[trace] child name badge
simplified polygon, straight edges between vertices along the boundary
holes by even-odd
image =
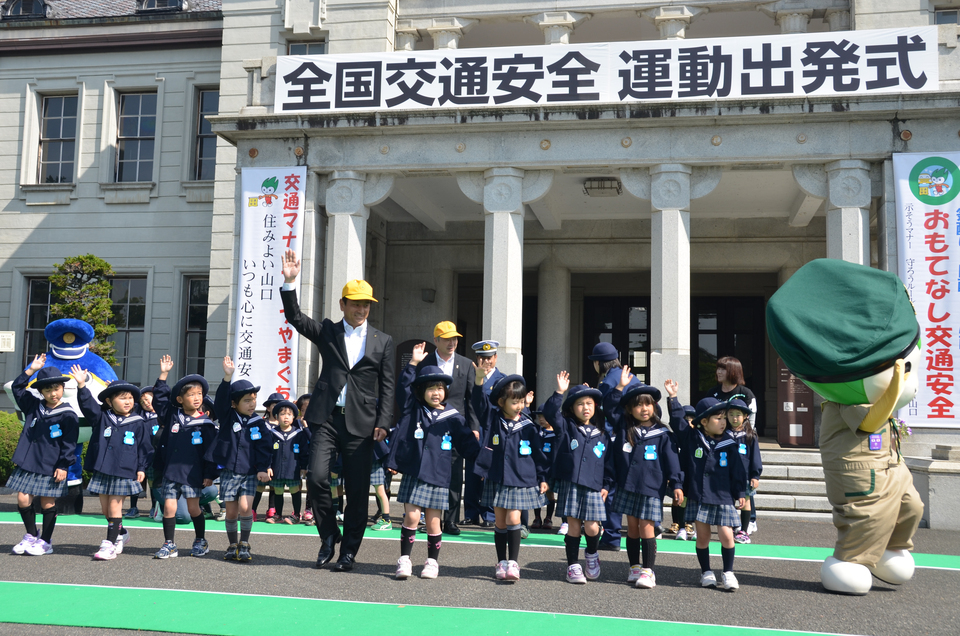
[[[134,445],[135,441],[134,432],[132,431],[128,431],[124,433],[123,443],[126,445]]]
[[[441,450],[446,451],[452,451],[452,439],[449,434],[445,434],[442,438],[441,443]]]
[[[275,442],[273,446],[274,451],[275,450],[279,450],[280,447],[279,442]]]
[[[529,440],[520,440],[519,453],[522,456],[527,456],[531,455],[532,451]]]
[[[191,445],[202,445],[202,440],[201,431],[193,431],[191,434]]]
[[[542,448],[543,452],[546,453],[550,453],[551,451],[552,446],[551,442],[544,442]]]
[[[701,448],[697,448],[694,454],[697,459],[698,457],[698,459],[703,457],[703,449]]]
[[[728,465],[727,454],[726,452],[720,452],[719,464],[721,467],[725,467]]]
[[[415,439],[419,440],[424,439],[424,431],[419,427],[415,430],[414,437]]]
[[[605,445],[601,442],[594,446],[593,451],[595,455],[599,458],[601,458],[605,449]]]
[[[250,432],[250,439],[254,441],[260,440],[262,436],[260,432],[259,426],[254,426],[256,427],[251,427]]]
[[[656,445],[646,445],[644,452],[644,460],[656,460],[657,458]]]
[[[171,433],[178,433],[180,429],[180,425],[178,421],[177,423],[174,423],[171,429]]]
[[[739,453],[742,455],[747,455],[747,448],[746,444],[740,442],[739,447]]]
[[[104,429],[103,436],[104,438],[108,438],[111,437],[112,433],[112,427],[108,427]]]
[[[61,437],[63,433],[61,429],[59,424],[55,424],[50,427],[49,432],[51,438],[56,438]]]
[[[632,453],[633,449],[633,445],[628,442],[624,442],[622,449],[622,452],[627,453]]]
[[[242,426],[240,422],[235,422],[233,425],[232,430],[235,432],[240,432]]]
[[[160,427],[159,424],[154,424],[152,428],[152,435],[156,435]]]
[[[573,439],[572,441],[571,439],[570,446],[571,450],[574,450],[578,448],[579,444],[577,440]]]
[[[492,439],[492,444],[496,446],[497,444],[498,446],[500,442],[499,438],[499,435],[495,434]]]
[[[882,434],[876,433],[869,435],[869,449],[872,451],[878,451],[882,449]]]

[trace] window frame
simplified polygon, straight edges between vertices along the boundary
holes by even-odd
[[[125,204],[149,203],[151,199],[159,196],[158,183],[160,169],[161,147],[163,140],[163,120],[165,100],[165,78],[157,74],[138,73],[133,75],[119,75],[103,80],[103,104],[100,129],[99,184],[99,196],[107,204]],[[118,149],[116,144],[118,136],[120,94],[155,92],[157,96],[154,153],[154,180],[145,182],[119,182],[115,181]],[[190,164],[181,160],[181,164]]]
[[[144,367],[149,355],[149,317],[151,277],[147,274],[131,273],[120,273],[109,278],[111,285],[111,298],[112,308],[118,305],[113,302],[113,287],[116,281],[143,281],[144,289],[141,303],[130,303],[129,286],[126,297],[128,301],[125,305],[128,309],[124,317],[127,326],[122,328],[118,326],[117,331],[107,339],[117,343],[117,356],[118,365],[114,368],[119,378],[128,380],[139,386],[149,384],[148,376],[144,375]],[[130,313],[128,308],[133,305],[143,305],[143,325],[138,328],[129,328]],[[143,347],[135,357],[129,355],[131,334],[142,333]],[[137,370],[142,380],[138,383],[131,375],[130,370]],[[114,309],[114,318],[110,323],[116,325],[117,313]],[[122,333],[123,349],[119,345],[119,339]],[[139,369],[135,368],[132,361],[139,365]]]
[[[321,39],[313,40],[289,40],[287,43],[287,55],[326,55],[329,43],[325,37]],[[310,52],[308,48],[315,45],[322,45],[324,51],[318,52]],[[292,48],[297,46],[303,46],[307,47],[307,51],[302,53],[297,53],[292,50]]]
[[[4,4],[2,14],[3,20],[27,20],[46,19],[46,14],[48,6],[47,3],[40,0],[11,0]],[[9,12],[16,3],[20,1],[21,9],[24,1],[28,1],[33,5],[40,4],[41,13],[20,13],[15,15]]]
[[[26,287],[26,292],[24,298],[23,325],[23,343],[21,355],[23,364],[22,368],[26,368],[32,361],[32,356],[47,352],[48,344],[44,335],[44,329],[50,321],[50,285],[49,276],[43,275],[24,275],[24,280]],[[44,306],[40,303],[31,303],[33,283],[46,281],[47,288],[46,318],[43,328],[30,328],[30,322],[31,308]],[[42,350],[30,352],[31,334],[38,334],[44,345]]]
[[[180,308],[182,341],[180,344],[181,358],[183,366],[183,374],[195,373],[203,375],[205,370],[207,334],[209,322],[205,311],[209,306],[209,290],[210,278],[208,274],[184,274],[182,278],[183,283]],[[192,283],[206,281],[207,289],[207,300],[203,304],[191,302],[192,294]],[[204,324],[202,329],[191,328],[190,321],[190,312],[192,307],[204,307]],[[189,351],[190,335],[195,333],[200,334],[199,356],[191,356]],[[191,366],[192,359],[197,362],[196,366]]]
[[[159,144],[157,133],[157,125],[159,118],[158,98],[156,92],[144,91],[118,92],[116,127],[116,146],[113,183],[152,183],[156,181],[155,176],[159,170],[159,166],[155,159],[156,149]],[[134,140],[137,144],[137,159],[132,162],[136,164],[136,180],[121,180],[121,163],[131,163],[130,159],[121,162],[121,143]],[[137,120],[137,135],[124,136],[123,131],[122,119],[133,117],[129,113],[124,115],[124,105],[126,98],[138,97],[138,111],[135,116]],[[143,120],[151,116],[143,114],[143,101],[144,96],[152,96],[154,101],[153,124],[154,135],[150,136],[142,135]],[[152,141],[153,147],[150,159],[144,159],[142,155],[142,144],[148,140]],[[141,173],[141,166],[148,161],[151,165],[149,179],[143,179]]]
[[[960,8],[956,7],[942,7],[940,8],[935,8],[933,24],[938,26],[941,25],[956,25],[960,24]],[[940,22],[940,15],[953,14],[954,21],[950,22]]]
[[[156,6],[150,7],[144,6],[151,0],[137,0],[137,5],[136,12],[141,13],[168,12],[176,12],[183,11],[183,0],[173,0],[172,6],[168,6],[160,7]]]
[[[204,183],[215,181],[216,177],[216,161],[217,157],[216,148],[217,134],[212,132],[206,133],[202,131],[205,114],[203,110],[203,93],[217,93],[217,111],[209,114],[217,115],[219,111],[220,92],[219,88],[209,88],[197,87],[194,112],[195,120],[193,128],[194,132],[193,146],[194,150],[193,155],[192,181]],[[202,179],[201,166],[203,159],[200,154],[203,139],[211,139],[215,140],[213,157],[208,159],[213,161],[213,175],[207,179]]]
[[[80,120],[80,99],[78,94],[67,95],[39,95],[39,105],[40,109],[39,116],[39,128],[37,154],[37,168],[36,183],[45,185],[54,184],[75,183],[77,170],[77,146],[78,142],[77,135],[79,131],[78,125]],[[77,100],[76,109],[74,116],[74,132],[73,137],[63,137],[63,122],[66,118],[63,114],[65,103],[61,105],[60,124],[60,137],[44,138],[47,118],[46,109],[48,101],[57,99],[66,100],[72,98]],[[68,162],[71,166],[71,175],[69,180],[65,181],[61,180],[50,182],[43,179],[44,167],[44,153],[43,148],[45,142],[64,143],[69,139],[74,146],[69,162],[63,160],[63,153],[61,148],[60,160],[56,162],[46,162],[49,164],[55,163],[61,166],[60,172],[62,180],[62,166]]]

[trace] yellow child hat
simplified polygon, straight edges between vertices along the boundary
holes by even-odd
[[[356,279],[346,283],[342,290],[342,298],[353,300],[368,300],[374,302],[379,302],[372,296],[372,287],[367,281]]]
[[[463,337],[462,334],[458,333],[456,329],[456,325],[450,321],[442,321],[435,326],[434,333],[434,337],[444,338]]]

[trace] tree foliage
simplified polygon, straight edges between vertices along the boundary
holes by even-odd
[[[52,298],[55,302],[50,307],[51,317],[55,319],[70,318],[83,320],[94,327],[95,337],[89,348],[94,353],[100,356],[112,366],[117,366],[115,343],[108,340],[109,336],[117,332],[117,328],[112,323],[114,317],[111,296],[112,287],[109,278],[115,273],[109,263],[91,254],[67,258],[61,263],[54,266],[55,273],[50,276]]]

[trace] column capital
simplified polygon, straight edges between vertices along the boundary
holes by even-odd
[[[720,166],[698,166],[694,167],[684,164],[660,164],[649,169],[649,187],[643,172],[630,172],[626,175],[621,170],[621,176],[627,179],[622,181],[629,191],[639,198],[650,198],[652,207],[656,210],[673,209],[688,210],[692,199],[702,198],[714,190],[723,175]],[[647,197],[642,196],[645,192],[649,193]]]
[[[569,37],[576,25],[591,17],[589,14],[565,11],[552,11],[524,17],[524,21],[538,26],[544,34],[546,45],[569,45]]]
[[[457,49],[458,47],[460,38],[476,24],[477,20],[452,17],[432,18],[432,24],[425,29],[432,37],[434,41],[434,49]]]
[[[872,185],[870,173],[871,166],[868,162],[859,160],[840,160],[826,164],[827,183],[829,195],[827,209],[846,208],[869,208],[871,203]]]
[[[839,9],[827,9],[824,16],[828,23],[831,31],[845,31],[851,29],[851,14],[849,10]]]
[[[395,30],[396,34],[395,45],[395,50],[400,51],[414,51],[416,43],[422,39],[418,28],[412,24],[411,20],[398,20]]]
[[[692,22],[695,17],[707,13],[709,9],[702,7],[695,7],[684,5],[670,5],[639,11],[637,15],[652,22],[659,29],[661,40],[685,39],[685,30]]]
[[[394,175],[383,173],[368,173],[353,171],[334,171],[323,178],[324,183],[321,188],[323,193],[322,198],[328,215],[339,214],[345,214],[369,218],[369,207],[379,203],[386,199],[392,189],[394,181]]]
[[[553,183],[554,170],[529,171],[513,168],[492,168],[482,172],[460,172],[456,174],[458,184],[462,192],[473,202],[484,204],[485,212],[508,211],[502,207],[512,205],[514,197],[520,197],[516,200],[520,205],[534,202],[546,195]],[[496,209],[488,208],[487,204],[496,202]],[[510,212],[517,212],[519,208],[510,208]]]

